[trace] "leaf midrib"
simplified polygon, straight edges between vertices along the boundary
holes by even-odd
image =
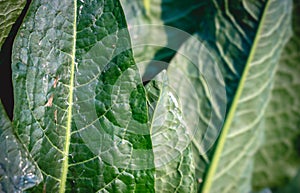
[[[271,0],[267,0],[261,19],[261,22],[259,23],[255,38],[248,58],[246,63],[245,68],[240,81],[230,109],[218,141],[217,143],[215,152],[212,159],[211,165],[209,166],[207,175],[204,182],[203,187],[201,192],[204,193],[209,193],[212,185],[213,177],[217,169],[218,164],[220,160],[221,154],[223,150],[226,140],[226,138],[233,120],[238,104],[238,102],[241,96],[246,79],[249,72],[251,62],[253,59],[254,55],[256,52],[257,45],[259,41],[261,32],[262,30],[268,8],[270,4]]]
[[[64,151],[63,149],[64,154],[63,156],[62,171],[60,179],[61,180],[60,184],[59,193],[64,193],[65,191],[67,176],[69,166],[68,159],[71,134],[72,113],[73,101],[74,80],[75,62],[76,46],[77,24],[76,26],[77,20],[77,0],[74,0],[74,7],[73,30],[73,41],[71,59],[71,66],[70,85],[69,90],[68,107],[68,111],[67,124],[65,138]]]
[[[143,0],[143,3],[146,14],[147,15],[149,16],[150,14],[150,8],[151,4],[150,0]]]

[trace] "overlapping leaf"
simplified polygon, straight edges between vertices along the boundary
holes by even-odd
[[[33,163],[22,144],[18,140],[14,134],[13,131],[10,120],[9,120],[0,100],[0,126],[1,124],[0,133],[0,192],[21,192],[29,188],[34,186],[39,183],[42,179],[41,173],[37,168],[34,162]],[[0,1],[0,11],[1,9],[0,17],[1,21],[0,26],[0,48],[4,42],[10,31],[12,26],[21,12],[25,4],[25,1]]]
[[[294,1],[293,22],[293,33],[292,37],[285,47],[283,52],[281,55],[281,59],[276,71],[274,85],[272,89],[271,98],[266,110],[265,117],[265,132],[264,143],[256,155],[255,166],[253,181],[253,186],[258,189],[266,187],[278,187],[287,183],[296,173],[300,165],[299,139],[300,135],[299,123],[300,117],[299,113],[300,105],[300,81],[299,77],[300,69],[299,63],[300,59],[299,49],[300,51],[300,30],[299,26],[300,20],[299,16],[300,6],[300,1]]]
[[[252,43],[250,45],[246,60],[244,69],[238,70],[241,66],[236,66],[231,63],[226,56],[222,54],[222,59],[226,61],[229,67],[232,67],[233,72],[242,72],[237,90],[234,95],[234,97],[212,159],[212,162],[209,167],[203,187],[202,192],[206,193],[211,192],[241,192],[245,193],[251,191],[251,175],[253,168],[253,156],[262,141],[264,123],[263,119],[273,82],[276,66],[279,60],[282,49],[291,34],[290,24],[292,1],[275,1],[271,0],[263,3],[261,17],[257,17],[258,27]],[[245,3],[244,6],[250,16],[254,17],[250,4]],[[226,43],[220,44],[216,43],[216,46],[220,45],[224,46],[219,50],[224,50]],[[232,21],[230,10],[226,10],[227,15]],[[238,42],[236,37],[231,43]],[[220,27],[217,33],[221,32],[222,28],[220,24]],[[229,39],[233,36],[225,33]],[[234,61],[235,57],[230,57],[230,61]],[[234,47],[235,50],[241,47]],[[241,31],[237,31],[242,35]],[[231,49],[231,53],[234,53]]]
[[[275,106],[271,103],[285,94],[295,97],[295,90],[285,87],[289,91],[283,91],[284,81],[275,81],[274,97],[267,107],[273,83],[275,70],[283,47],[290,35],[291,0],[240,1],[233,3],[225,1],[166,1],[155,1],[151,4],[147,1],[122,1],[133,45],[139,45],[138,39],[148,39],[150,46],[145,45],[140,48],[133,48],[137,66],[132,55],[129,35],[124,15],[119,1],[112,0],[84,1],[53,1],[39,0],[32,3],[15,43],[13,57],[13,73],[16,105],[13,124],[18,136],[42,171],[44,179],[42,184],[31,190],[36,192],[194,192],[196,180],[204,186],[198,190],[205,193],[212,192],[250,192],[253,167],[253,157],[262,141],[265,126],[271,124],[263,115]],[[152,81],[144,89],[138,69],[140,62],[149,63],[149,59],[171,61],[167,73],[169,78]],[[131,31],[131,26],[138,24],[168,24],[191,33],[197,33],[193,37],[174,40],[178,34],[165,31],[157,31],[155,27],[147,31]],[[207,153],[216,139],[224,117],[226,106],[229,110],[220,138],[214,149]],[[289,77],[284,75],[294,67],[287,66],[278,71],[279,77],[289,82]],[[158,46],[172,47],[173,51],[162,49]],[[148,74],[145,68],[147,80],[157,72]],[[159,45],[151,45],[153,36]],[[227,105],[225,96],[224,88],[227,92]],[[194,14],[199,10],[200,16]],[[174,57],[174,50],[178,52]],[[284,109],[288,111],[288,105]]]
[[[27,189],[32,187],[41,182],[42,176],[39,170],[35,164],[30,158],[26,150],[13,133],[11,123],[6,115],[4,108],[0,101],[0,126],[1,124],[0,133],[0,192],[13,192],[20,193]]]
[[[129,27],[129,31],[133,45],[139,45],[141,46],[134,46],[133,49],[134,56],[143,77],[143,80],[148,81],[161,71],[162,69],[166,69],[168,65],[163,62],[169,62],[181,45],[186,39],[186,37],[180,37],[180,31],[168,30],[154,26],[161,25],[171,26],[182,30],[186,33],[192,33],[196,31],[202,14],[199,10],[204,9],[207,2],[202,0],[201,2],[194,0],[183,1],[169,0],[151,0],[150,6],[147,6],[148,0],[142,1],[121,0],[124,10],[126,18]],[[143,26],[145,25],[153,25],[153,27],[135,28],[132,26]],[[140,45],[140,42],[146,42],[146,44]],[[170,42],[173,46],[169,46]]]
[[[191,37],[184,43],[170,63],[167,71],[170,79],[170,85],[176,92],[182,104],[183,113],[183,117],[187,124],[187,131],[190,135],[192,146],[195,151],[193,156],[196,160],[196,173],[197,181],[202,181],[203,175],[205,172],[205,165],[209,164],[207,152],[212,148],[218,137],[225,118],[226,108],[226,96],[224,80],[217,64],[209,49],[200,42],[197,36]]]
[[[183,119],[182,111],[180,108],[181,106],[178,99],[173,91],[165,72],[160,74],[146,86],[146,88],[148,95],[148,102],[150,107],[151,127],[150,131],[153,146],[155,169],[156,167],[155,186],[156,192],[194,192],[196,187],[195,185],[194,166],[189,134],[187,131],[187,126]]]
[[[36,160],[44,175],[44,181],[35,191],[45,190],[51,192],[78,191],[76,192],[97,191],[105,192],[117,189],[124,191],[132,191],[136,189],[143,189],[153,192],[153,170],[133,171],[104,162],[100,155],[105,148],[115,145],[116,154],[120,153],[115,139],[118,134],[114,134],[115,127],[119,126],[114,119],[117,112],[110,111],[112,104],[112,88],[115,82],[126,70],[135,72],[133,60],[129,50],[110,60],[115,51],[127,45],[128,41],[128,34],[118,34],[119,30],[127,26],[118,1],[107,1],[66,1],[34,1],[29,10],[14,46],[13,73],[15,88],[15,98],[16,104],[14,120],[15,129],[21,140],[28,148],[32,156]],[[88,119],[82,125],[80,117],[87,111],[91,111],[97,109],[96,116],[103,125],[95,129]],[[135,148],[151,148],[150,137],[146,136],[143,140],[137,140],[140,144],[135,143]],[[90,92],[83,93],[81,88],[90,88],[89,80],[92,85],[96,82],[98,88],[92,87],[93,95],[83,95]],[[92,100],[94,108],[85,110],[80,97],[87,101]],[[136,81],[130,85],[121,85],[117,91],[126,90],[135,87]],[[93,54],[93,49],[99,44],[103,44],[107,54],[100,50]],[[97,68],[99,71],[90,71],[94,77],[90,76],[83,70]],[[127,82],[131,78],[136,79],[139,75],[136,73],[127,77]],[[106,42],[101,40],[109,34],[114,34]],[[124,122],[135,118],[130,115]],[[104,135],[106,131],[111,135]],[[131,115],[130,106],[127,106]],[[146,180],[148,184],[141,183]],[[106,71],[103,76],[102,71]],[[105,137],[109,138],[103,141]]]
[[[13,71],[15,98],[14,125],[17,134],[43,172],[44,181],[31,192],[62,192],[66,191],[79,192],[149,192],[160,191],[157,176],[161,176],[160,180],[167,184],[175,191],[185,190],[193,188],[193,168],[190,150],[180,143],[186,138],[182,134],[183,128],[176,133],[176,129],[170,131],[170,138],[164,142],[179,143],[180,147],[170,160],[160,159],[156,152],[166,151],[165,147],[171,144],[160,144],[160,138],[155,138],[151,133],[151,128],[161,127],[164,131],[176,127],[179,121],[170,119],[162,120],[153,116],[154,122],[148,118],[148,110],[145,91],[131,53],[129,35],[126,29],[126,22],[119,2],[114,0],[84,1],[48,1],[40,0],[32,3],[15,43],[13,61]],[[170,93],[162,90],[163,94],[157,99],[159,104],[156,108],[168,107],[168,109],[177,108],[166,99],[162,100],[159,98]],[[170,168],[175,175],[167,175]],[[165,164],[156,165],[161,161]],[[174,141],[172,136],[178,139]]]
[[[12,26],[19,16],[21,12],[25,5],[26,1],[24,0],[12,0],[8,1],[2,0],[0,2],[0,11],[1,9],[0,16],[0,49],[1,51],[1,47],[4,42],[10,31]]]
[[[225,148],[220,151],[215,152],[211,157],[215,160],[221,160],[221,166],[218,167],[215,180],[214,175],[209,175],[204,184],[212,182],[214,183],[212,192],[246,192],[251,190],[251,177],[253,162],[252,156],[260,144],[263,133],[261,126],[262,122],[261,120],[264,113],[273,79],[274,70],[282,48],[289,36],[289,18],[291,2],[283,5],[278,1],[253,2],[245,1],[238,4],[230,4],[222,1],[220,2],[207,2],[204,17],[200,23],[201,28],[198,31],[199,38],[210,50],[205,54],[201,54],[197,63],[204,67],[214,62],[207,64],[205,56],[209,55],[213,55],[221,70],[226,83],[226,87],[228,99],[228,108],[233,112],[227,121],[228,137],[225,130],[224,138],[230,138],[225,144]],[[199,71],[184,67],[189,61],[184,60],[181,55],[181,59],[175,59],[171,63],[169,68],[174,65],[184,72],[186,68],[187,73],[171,73],[169,74],[174,83],[175,90],[180,93],[180,87],[185,95],[190,96],[191,89],[188,89],[186,84],[182,83],[184,77],[191,76],[189,80],[198,79],[198,83],[191,81],[197,90],[201,93],[201,88],[205,87],[205,81],[199,77],[199,74],[191,75]],[[206,128],[211,115],[207,112],[212,112],[212,107],[217,110],[220,106],[209,101],[209,92],[205,91],[197,96],[203,103],[199,111],[199,123],[203,122],[202,126]],[[199,172],[197,176],[202,182],[203,174],[209,165],[203,161],[197,160],[201,162],[197,167]],[[192,41],[183,46],[187,53],[193,51],[192,46],[196,41]],[[275,42],[267,39],[280,40],[276,46],[271,45]],[[237,146],[243,146],[246,142],[250,143],[243,149]],[[231,102],[235,97],[236,103],[232,107]],[[187,117],[195,121],[189,113]],[[189,109],[187,103],[183,108]],[[229,165],[229,160],[235,160]],[[184,101],[190,101],[180,97]],[[244,126],[248,128],[243,131]],[[239,89],[236,93],[236,91],[239,84]],[[207,192],[209,188],[203,190]],[[210,166],[215,167],[214,163]],[[207,105],[208,109],[204,107]]]

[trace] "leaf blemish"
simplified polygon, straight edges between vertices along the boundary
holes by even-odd
[[[57,123],[57,108],[54,112],[54,117],[56,125]]]
[[[48,101],[45,105],[45,107],[51,107],[52,105],[54,95],[52,94],[48,100]]]
[[[43,193],[46,193],[46,183],[44,183],[43,188]]]
[[[58,81],[58,77],[56,77],[53,84],[53,88],[56,88],[57,86]]]
[[[198,178],[198,182],[199,184],[203,182],[202,178]]]

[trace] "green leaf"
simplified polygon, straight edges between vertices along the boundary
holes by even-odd
[[[291,193],[300,192],[300,171],[298,170],[297,174],[289,183],[282,187],[278,188],[272,192],[277,193]]]
[[[13,74],[15,101],[14,118],[13,122],[16,132],[22,143],[26,146],[43,173],[44,181],[36,188],[32,192],[117,192],[158,192],[162,181],[175,191],[188,190],[194,188],[192,154],[183,134],[184,128],[179,124],[180,130],[171,129],[178,127],[180,113],[175,115],[179,109],[170,101],[169,92],[163,87],[157,103],[157,108],[162,109],[166,108],[170,110],[165,112],[168,119],[161,120],[158,114],[149,119],[146,92],[142,84],[141,78],[132,56],[128,31],[124,15],[119,1],[113,0],[83,1],[47,1],[42,0],[32,2],[27,15],[16,39],[13,52]],[[165,152],[170,144],[179,146],[171,157],[161,158],[158,153]],[[160,144],[160,137],[166,137],[161,133],[155,135],[151,132],[156,128],[166,130],[170,129],[168,138]],[[167,116],[176,116],[174,120]]]
[[[169,62],[174,55],[176,51],[186,39],[184,38],[180,38],[180,31],[166,29],[157,27],[159,25],[164,25],[173,27],[182,30],[186,33],[194,33],[198,28],[199,20],[202,14],[200,10],[205,7],[206,1],[189,0],[185,1],[167,0],[169,1],[161,0],[151,0],[151,4],[149,6],[148,0],[142,1],[121,0],[124,10],[127,22],[129,26],[129,32],[132,40],[134,57],[143,76],[143,79],[148,81],[161,71],[167,68],[166,64],[159,61]],[[175,45],[169,50],[170,44]],[[139,28],[133,26],[145,26]],[[146,43],[141,46],[141,42]],[[159,45],[154,43],[159,42]],[[148,27],[144,25],[151,25]]]
[[[269,127],[265,114],[269,110],[270,98],[276,95],[272,91],[274,82],[276,87],[278,80],[274,77],[282,49],[290,36],[290,24],[291,0],[240,1],[233,3],[225,1],[171,1],[167,0],[139,1],[121,1],[126,13],[124,16],[119,0],[52,1],[39,0],[33,1],[15,42],[13,52],[13,74],[15,101],[15,107],[13,124],[15,133],[43,173],[43,182],[29,191],[39,192],[196,192],[196,182],[200,183],[199,192],[214,192],[247,193],[251,191],[254,156],[264,139],[264,129]],[[194,34],[181,36],[164,28],[133,28],[137,24],[167,24]],[[166,62],[170,62],[166,77],[164,73],[144,87],[140,75],[144,73],[147,81],[160,70],[167,67]],[[147,75],[149,64],[161,59],[163,60],[151,76]],[[223,126],[223,122],[227,107],[228,112]],[[143,42],[144,46],[137,48]],[[221,135],[217,140],[221,128]]]
[[[182,105],[183,117],[187,127],[187,131],[191,140],[192,146],[194,150],[194,157],[196,160],[196,179],[201,182],[205,171],[205,165],[210,163],[208,156],[207,151],[210,150],[216,141],[222,127],[226,112],[226,94],[224,81],[222,75],[216,62],[208,47],[204,46],[196,35],[189,38],[181,47],[170,63],[167,71],[170,79],[170,87],[177,92],[176,93]]]
[[[14,124],[16,132],[44,174],[44,181],[35,191],[39,192],[43,189],[50,192],[62,192],[69,191],[84,192],[91,191],[110,192],[115,190],[131,192],[135,190],[144,189],[148,192],[153,192],[153,169],[143,170],[131,170],[129,158],[132,148],[138,149],[151,148],[151,143],[149,135],[139,136],[129,133],[124,137],[120,131],[126,129],[126,124],[139,124],[143,126],[147,121],[147,112],[137,118],[132,115],[131,105],[128,100],[134,101],[137,97],[131,96],[129,91],[136,92],[139,77],[136,70],[130,50],[126,50],[129,43],[129,37],[127,31],[119,32],[123,28],[127,26],[119,2],[110,0],[104,1],[41,1],[32,2],[27,15],[16,39],[13,52],[13,75],[15,99]],[[114,104],[116,96],[124,94],[126,109]],[[115,165],[118,159],[123,160],[126,165]],[[125,138],[124,147],[119,147],[121,138]],[[116,120],[117,115],[123,113],[124,119]],[[125,51],[113,58],[113,54],[120,50]],[[115,82],[124,78],[126,82]],[[144,98],[144,104],[140,104],[144,109],[146,104]],[[140,143],[133,143],[136,139]],[[148,157],[150,163],[153,158]],[[132,79],[132,83],[126,84]],[[96,117],[97,120],[90,121]],[[111,161],[109,155],[113,156]]]
[[[22,192],[27,189],[32,187],[41,182],[42,176],[39,170],[35,164],[32,160],[23,146],[15,136],[12,130],[11,123],[6,115],[4,108],[0,101],[0,126],[1,124],[0,133],[0,192]]]
[[[257,153],[255,159],[255,167],[253,179],[253,186],[257,189],[268,187],[278,187],[287,183],[297,172],[300,165],[299,138],[300,139],[299,119],[300,99],[300,82],[299,78],[300,68],[299,64],[300,58],[299,50],[300,46],[300,29],[299,25],[300,21],[299,13],[300,9],[300,1],[298,0],[294,2],[293,19],[293,36],[284,48],[279,64],[277,68],[274,80],[274,85],[272,89],[271,97],[264,116],[265,122],[265,135],[264,144]]]
[[[226,83],[227,97],[228,101],[227,105],[229,109],[233,109],[237,108],[236,117],[232,116],[233,120],[227,121],[227,125],[233,125],[233,128],[226,126],[232,130],[238,130],[243,127],[249,127],[249,131],[243,133],[227,146],[225,152],[234,151],[236,154],[227,155],[233,157],[237,154],[241,155],[241,160],[237,160],[250,166],[246,172],[242,172],[242,166],[234,168],[232,175],[225,173],[224,176],[229,175],[231,177],[218,185],[212,187],[216,188],[227,185],[224,191],[229,191],[246,192],[251,190],[251,176],[253,164],[253,154],[258,148],[262,141],[264,126],[263,114],[266,110],[266,106],[268,102],[259,101],[259,96],[261,100],[268,100],[271,87],[272,87],[274,70],[282,47],[289,37],[289,24],[283,22],[289,21],[289,7],[282,11],[282,17],[278,8],[272,8],[278,6],[283,2],[273,1],[253,2],[249,1],[237,2],[231,4],[224,1],[213,2],[205,1],[199,6],[199,10],[202,10],[200,20],[196,17],[192,17],[192,21],[196,21],[197,25],[189,25],[198,28],[200,22],[200,28],[190,32],[196,31],[199,38],[209,49],[210,54],[200,54],[201,56],[197,63],[204,67],[208,64],[214,64],[214,62],[209,62],[200,58],[208,55],[213,55],[214,60],[218,63]],[[200,133],[205,134],[205,129],[209,124],[208,120],[211,118],[210,112],[214,112],[214,108],[218,107],[218,103],[214,106],[208,93],[205,89],[206,84],[202,77],[196,74],[200,71],[186,64],[190,63],[177,54],[172,60],[168,70],[174,66],[172,73],[169,73],[170,81],[176,91],[183,94],[180,98],[183,105],[184,116],[187,108],[196,115],[199,115]],[[154,24],[168,23],[160,13],[160,18],[155,14],[151,15],[147,14],[143,11],[143,5],[132,1],[128,3],[124,0],[127,20],[133,24]],[[214,157],[214,151],[208,152],[208,156],[202,153],[206,150],[203,146],[201,139],[198,138],[200,145],[194,142],[195,155],[201,152],[201,157],[195,157],[197,164],[197,178],[201,181],[210,163],[205,156]],[[163,46],[168,44],[164,41],[169,38],[170,42],[176,41],[180,37],[167,34],[160,30],[159,37],[150,34],[157,34],[154,28],[142,33],[133,30],[132,36],[136,36],[138,41],[143,36],[151,42],[151,38],[156,37]],[[258,96],[243,105],[232,106],[232,102],[238,95],[242,94],[242,98],[246,98],[255,92]],[[193,43],[186,41],[180,49],[185,50],[184,54],[189,53],[198,53],[191,48]],[[190,89],[185,86],[187,81],[181,80],[187,76],[187,80],[191,81],[195,88],[199,88],[193,95]],[[266,59],[262,55],[268,55],[265,69],[262,64],[253,66],[258,58]],[[278,38],[280,40],[276,46],[270,45],[274,42],[268,41],[264,38],[264,34],[274,39]],[[141,55],[148,59],[150,58],[147,54],[152,53],[139,48],[134,48],[135,54],[139,57],[136,50],[142,50]],[[159,9],[156,0],[147,12],[152,14]],[[247,142],[254,143],[255,139],[258,143],[246,146],[245,152],[239,152],[238,149]],[[167,65],[159,62],[154,68],[156,73]],[[251,106],[251,103],[255,103],[249,112],[239,113],[240,109]],[[185,122],[195,122],[189,112]],[[157,55],[152,59],[162,59],[158,57],[157,47],[151,46]],[[175,5],[176,3],[169,1],[162,1],[160,4],[162,8],[165,2]],[[222,160],[229,168],[235,164],[228,164],[228,159]],[[176,21],[179,28],[184,29],[180,22]],[[213,180],[213,178],[205,179],[205,184]],[[274,61],[270,61],[270,54],[274,55]],[[200,109],[191,108],[195,103]],[[245,80],[248,72],[251,80]],[[182,72],[174,72],[177,67]],[[252,80],[256,75],[260,80]],[[213,140],[218,132],[213,132]],[[266,69],[261,74],[258,70]],[[201,101],[202,105],[197,104],[197,100]],[[164,13],[172,13],[172,9]],[[225,180],[223,176],[218,181]],[[269,19],[273,24],[273,26],[269,24]],[[191,103],[190,96],[194,96]],[[240,190],[233,189],[240,186]],[[269,15],[266,20],[264,15]],[[253,125],[252,120],[257,120]],[[240,93],[236,93],[238,87]],[[259,87],[258,91],[253,87]],[[215,192],[221,192],[221,188]],[[185,11],[182,15],[187,16]],[[255,110],[251,111],[256,107],[260,107]],[[180,82],[182,85],[175,85]],[[174,6],[182,8],[184,6]],[[278,22],[272,18],[277,18]],[[133,39],[133,44],[137,40]],[[136,14],[133,18],[132,13]],[[143,61],[142,56],[139,60]],[[240,121],[236,120],[243,117]],[[265,44],[269,44],[264,46],[259,46]],[[267,32],[269,29],[272,33]],[[270,13],[275,9],[274,13]],[[280,30],[282,34],[278,34]],[[248,138],[252,138],[249,142]]]
[[[1,1],[0,4],[0,11],[1,9],[0,16],[0,22],[1,20],[0,27],[0,49],[1,51],[1,47],[4,42],[17,18],[18,18],[21,13],[21,12],[25,5],[26,1],[24,0],[11,0],[7,1]]]
[[[260,4],[258,2],[252,3],[248,2],[236,7],[232,7],[227,4],[224,5],[226,19],[221,19],[217,20],[216,32],[219,36],[215,44],[219,50],[220,55],[235,76],[241,74],[238,86],[229,109],[225,122],[210,164],[205,179],[202,190],[203,193],[214,192],[246,193],[251,191],[251,175],[253,168],[253,156],[259,147],[262,141],[264,124],[263,118],[269,98],[274,78],[275,69],[280,57],[281,50],[291,35],[290,24],[292,1],[269,0]],[[250,36],[245,36],[245,27],[238,24],[244,20],[238,20],[238,18],[248,17],[257,22],[258,26],[252,40]],[[242,9],[244,12],[235,18],[231,13],[237,9]],[[234,37],[235,33],[228,33],[228,25],[232,25],[239,36]],[[248,42],[247,47],[243,46],[240,38],[247,38]],[[245,63],[242,66],[238,66],[234,63],[235,59]],[[243,50],[243,57],[237,58],[238,50]],[[220,12],[217,14],[219,18],[224,14]],[[227,57],[228,50],[232,55]],[[223,31],[223,26],[227,29]],[[244,17],[239,16],[244,14]]]
[[[182,110],[181,112],[179,101],[172,89],[168,80],[165,72],[160,74],[146,86],[148,97],[148,102],[150,107],[151,127],[150,129],[154,155],[154,161],[156,170],[155,183],[155,188],[156,192],[195,192],[195,188],[194,165],[191,147],[188,133],[186,131],[186,125],[182,120]]]
[[[189,52],[195,55],[199,54],[199,59],[188,61],[177,54],[169,66],[169,77],[173,78],[174,88],[179,94],[183,93],[180,98],[184,109],[192,109],[199,118],[200,132],[203,136],[195,139],[204,144],[196,145],[196,155],[200,152],[203,156],[196,158],[197,164],[197,178],[202,181],[207,168],[209,168],[208,176],[204,180],[204,192],[208,192],[213,182],[211,193],[225,191],[234,192],[249,192],[251,188],[251,176],[253,164],[253,154],[258,148],[263,135],[262,120],[272,84],[275,67],[283,46],[289,37],[289,14],[291,5],[276,5],[283,3],[276,1],[268,1],[260,3],[248,2],[234,6],[226,2],[211,2],[206,5],[204,17],[201,22],[201,27],[198,32],[199,38],[210,51],[198,52],[192,46],[196,41],[187,41],[182,47],[185,57]],[[204,69],[208,66],[218,63],[226,83],[229,113],[223,129],[221,138],[216,150],[203,155],[203,149],[207,151],[204,146],[212,143],[203,143],[203,139],[207,140],[209,135],[214,140],[218,133],[218,127],[209,126],[210,112],[220,112],[220,107],[224,102],[212,102],[209,94],[216,88],[208,86],[204,79],[207,74],[199,75],[199,69]],[[196,118],[186,111],[188,122],[195,122]],[[280,39],[276,46],[269,39]],[[212,157],[212,163],[208,162],[205,156]],[[199,64],[198,69],[187,63]],[[208,126],[214,130],[204,131]],[[193,86],[186,87],[188,81]],[[213,119],[215,123],[219,119]],[[268,33],[269,28],[271,32],[277,33]],[[193,95],[192,100],[197,102],[190,102]],[[186,76],[187,81],[183,80]],[[198,104],[197,100],[202,101]],[[282,8],[278,10],[277,6]],[[198,89],[189,89],[193,87]],[[278,20],[279,24],[274,18]]]

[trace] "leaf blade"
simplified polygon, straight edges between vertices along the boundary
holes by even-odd
[[[0,180],[0,192],[21,192],[34,186],[38,184],[42,181],[42,176],[39,170],[35,164],[28,155],[28,154],[22,145],[14,135],[11,123],[8,118],[3,107],[0,101],[0,126],[1,124],[0,133]]]
[[[292,22],[293,26],[293,36],[285,46],[278,66],[276,72],[270,100],[264,117],[265,121],[265,136],[263,144],[255,156],[255,167],[253,177],[253,185],[255,189],[258,189],[266,187],[278,187],[284,184],[295,175],[299,167],[299,152],[297,149],[297,143],[300,133],[298,125],[299,119],[298,113],[300,93],[298,92],[299,88],[299,82],[298,75],[300,71],[297,62],[299,59],[299,55],[296,50],[298,50],[300,43],[299,44],[300,30],[298,25],[299,21],[298,11],[299,9],[299,1],[294,1]]]
[[[265,36],[270,36],[284,38],[276,49],[275,53],[279,53],[290,35],[290,29],[282,27],[283,34],[270,34],[267,29],[273,21],[273,29],[280,25],[274,21],[275,14],[271,14],[281,2],[277,1],[267,1],[261,21],[257,31],[257,35],[255,39],[241,79],[228,115],[219,140],[216,151],[212,160],[212,164],[209,168],[207,176],[207,181],[205,181],[202,191],[205,192],[216,192],[220,191],[222,186],[225,191],[243,192],[247,192],[251,190],[250,185],[251,163],[251,154],[256,151],[257,147],[253,149],[248,145],[243,147],[243,152],[237,154],[233,151],[231,151],[231,158],[233,153],[235,156],[234,161],[230,162],[229,163],[227,150],[234,145],[228,140],[233,138],[233,136],[241,134],[248,130],[238,131],[238,122],[239,113],[248,105],[243,106],[243,102],[258,99],[256,95],[252,95],[250,90],[255,88],[251,82],[255,76],[255,65],[261,63],[260,59],[262,56],[257,50],[258,47],[264,47]],[[230,170],[236,174],[231,176],[239,182],[242,178],[244,182],[244,186],[237,187],[237,182],[226,184],[220,182],[220,177],[225,175],[229,168],[233,169],[233,165],[235,165],[234,170],[236,171]],[[288,2],[285,6],[283,3],[283,11],[287,17],[287,19],[283,19],[277,9],[277,19],[283,23],[282,26],[288,26],[290,7],[291,9],[291,2]],[[255,112],[253,117],[256,123],[260,123],[260,117],[265,110],[265,106],[262,101],[258,103],[263,107],[256,112]],[[270,74],[271,78],[279,55],[274,54],[276,57],[275,61],[269,61],[268,65],[271,65],[271,73],[266,73],[261,77],[266,77]],[[267,100],[271,86],[271,82],[268,83],[259,88],[266,92],[265,98]],[[260,140],[262,129],[260,128],[253,133],[256,137],[251,139],[253,146],[254,139]],[[247,153],[249,158],[247,160],[242,159]],[[239,166],[241,174],[237,179],[238,170]],[[224,185],[213,186],[211,185],[217,183]],[[249,129],[257,124],[250,125]],[[247,116],[251,116],[250,112]],[[243,122],[244,124],[248,122]]]
[[[98,90],[105,90],[109,93],[115,94],[121,90],[110,91],[110,86],[121,87],[122,92],[127,89],[136,89],[141,82],[138,73],[131,75],[127,73],[135,70],[135,65],[128,47],[129,38],[127,30],[120,31],[126,24],[119,1],[70,1],[66,2],[52,1],[37,1],[33,2],[14,46],[13,72],[15,89],[16,105],[14,123],[17,132],[23,143],[29,147],[29,151],[42,169],[45,179],[33,192],[39,192],[45,189],[51,192],[77,191],[85,192],[90,190],[104,192],[119,188],[125,191],[132,191],[136,189],[143,189],[153,192],[153,169],[139,171],[128,168],[119,167],[103,161],[106,155],[102,155],[97,152],[104,144],[99,143],[99,133],[89,138],[93,132],[100,132],[91,129],[92,124],[87,121],[82,129],[79,113],[86,114],[85,104],[72,97],[86,97],[85,100],[90,99],[90,96],[103,100],[95,93],[89,96],[83,94],[87,92],[79,89],[95,86],[94,79],[98,85]],[[94,113],[101,124],[100,130],[105,138],[104,127],[108,127],[114,130],[114,120],[109,120],[116,114],[112,111],[107,111],[108,121],[102,119],[99,103],[95,104],[95,98],[90,105],[95,105],[92,109],[98,108],[99,112]],[[99,57],[97,48],[103,43],[108,57],[104,62],[101,57],[106,57],[105,52]],[[136,143],[137,148],[141,149],[148,144],[148,137],[141,136],[140,146]],[[116,85],[113,81],[123,78],[128,82],[129,78],[134,78],[130,87],[120,81]],[[137,124],[131,115],[124,120],[131,124]],[[89,67],[96,68],[99,73],[92,77],[87,77],[93,73]],[[104,99],[103,104],[114,110],[110,104]],[[117,138],[117,133],[110,133],[109,138]],[[88,134],[77,130],[84,130],[85,126],[89,129]],[[90,22],[93,24],[93,32],[89,33]],[[140,97],[128,95],[132,101]],[[135,109],[139,109],[127,101],[125,102]],[[79,153],[84,151],[87,157],[83,157]],[[52,18],[53,23],[44,20]],[[125,53],[118,54],[118,50],[125,51]],[[131,138],[127,136],[128,140],[135,140],[136,137]],[[96,176],[91,168],[95,168]],[[113,141],[107,140],[106,145]],[[80,113],[78,107],[83,107]],[[151,163],[151,158],[146,159]],[[94,62],[87,64],[89,60]],[[90,19],[95,16],[96,20]],[[114,55],[115,51],[119,56]]]
[[[1,47],[9,33],[14,23],[17,19],[25,5],[26,1],[24,0],[20,0],[22,1],[7,1],[1,2],[0,6],[1,14],[0,21],[1,19],[0,32],[0,50],[1,52]]]
[[[180,109],[179,100],[170,86],[166,72],[164,71],[157,75],[146,87],[150,107],[153,108],[153,112],[150,112],[152,121],[150,129],[154,156],[154,162],[156,170],[155,189],[158,192],[195,192],[195,179],[193,157],[190,141],[185,122],[181,120],[182,118],[182,110]]]

